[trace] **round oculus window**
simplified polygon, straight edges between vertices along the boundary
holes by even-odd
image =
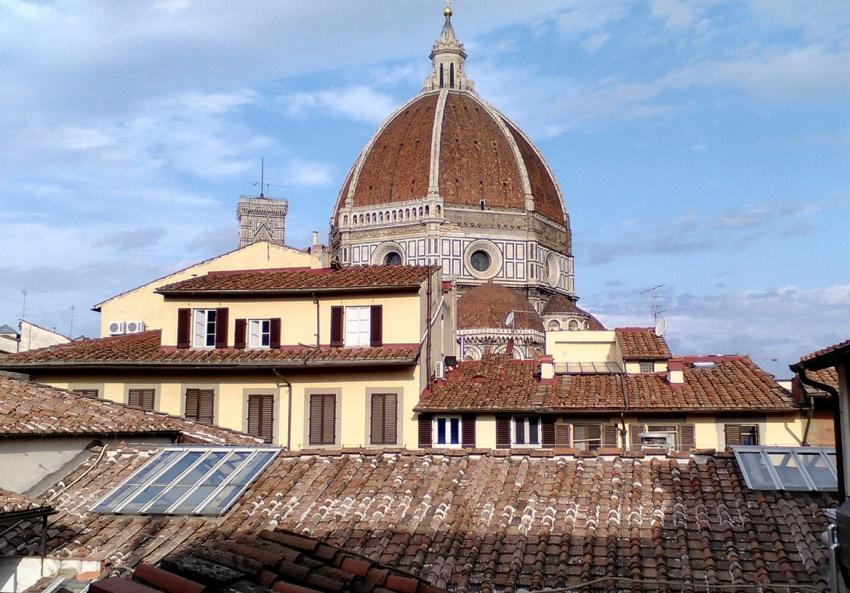
[[[470,263],[475,270],[479,272],[485,272],[491,267],[491,258],[489,254],[482,250],[477,250],[470,256]]]
[[[385,256],[384,263],[387,265],[401,265],[402,261],[401,255],[397,252],[390,252]]]

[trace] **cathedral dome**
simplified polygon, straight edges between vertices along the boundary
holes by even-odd
[[[527,299],[513,289],[491,283],[487,283],[474,288],[459,298],[457,305],[457,330],[507,329],[543,331],[543,323],[541,317]],[[513,324],[506,325],[505,321],[513,311]]]
[[[557,183],[541,155],[517,126],[471,91],[445,88],[420,94],[389,117],[356,160],[341,189],[338,204],[353,207],[388,205],[436,196],[441,197],[443,204],[473,209],[496,208],[531,210],[559,225],[567,225],[566,214]]]
[[[605,331],[605,326],[591,314],[577,306],[576,301],[557,294],[550,297],[542,311],[542,316],[546,321],[549,330],[572,329],[583,329],[597,331]]]

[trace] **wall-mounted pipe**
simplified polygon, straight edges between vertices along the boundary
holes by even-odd
[[[279,379],[278,388],[280,388],[282,381],[287,387],[287,424],[286,447],[287,452],[291,450],[291,437],[292,415],[292,399],[293,395],[292,390],[292,384],[275,369],[272,369],[272,373]]]

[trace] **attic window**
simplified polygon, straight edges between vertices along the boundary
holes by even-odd
[[[219,516],[228,509],[276,456],[280,449],[262,448],[166,448],[137,471],[93,507],[92,512],[114,514],[185,515]]]
[[[837,491],[837,474],[835,450],[831,448],[809,447],[777,447],[733,446],[733,450],[748,487],[753,490]]]

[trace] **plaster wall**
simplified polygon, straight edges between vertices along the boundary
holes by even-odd
[[[555,363],[578,362],[613,362],[622,363],[622,358],[614,331],[565,331],[546,331],[546,353],[553,356]]]

